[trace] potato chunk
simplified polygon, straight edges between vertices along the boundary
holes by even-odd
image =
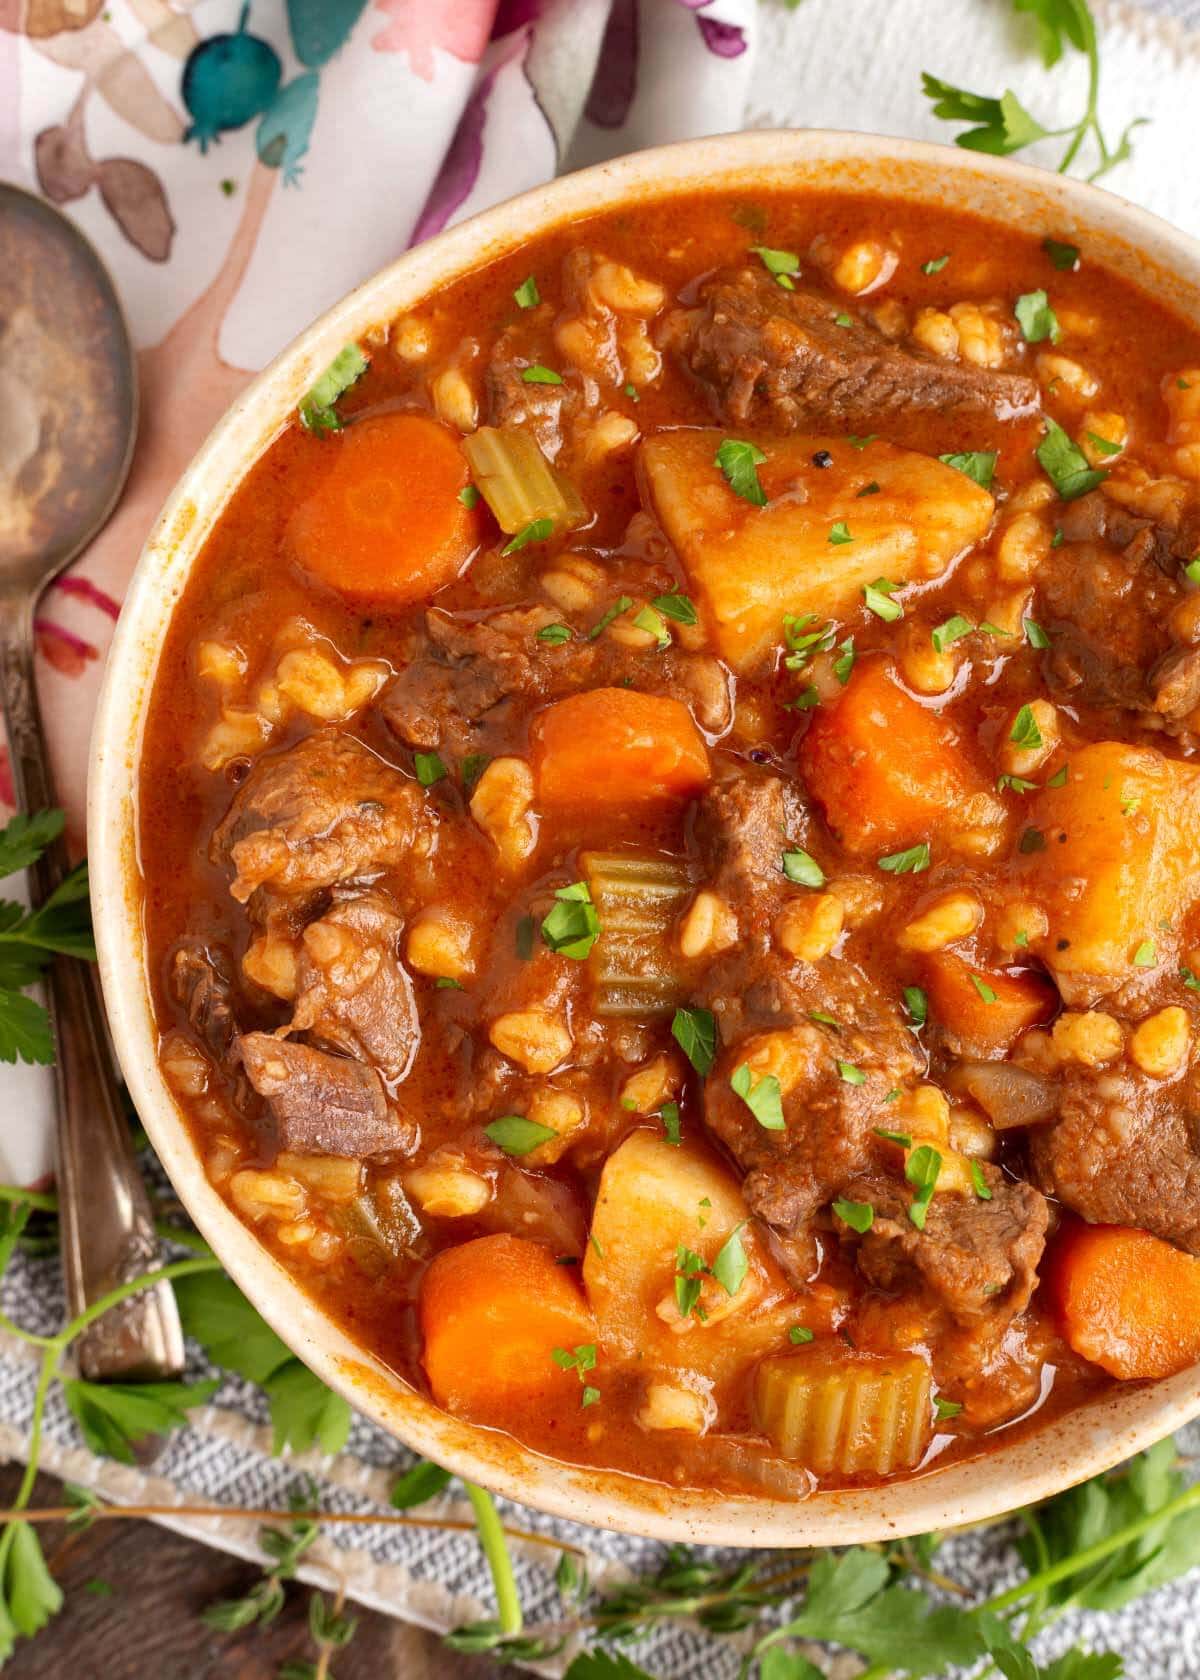
[[[734,1230],[750,1217],[737,1180],[710,1153],[689,1145],[672,1146],[657,1132],[641,1130],[632,1133],[607,1160],[602,1175],[582,1274],[602,1342],[614,1357],[636,1359],[647,1374],[659,1368],[690,1370],[716,1380],[781,1344],[797,1310],[779,1271],[746,1228],[741,1232],[750,1266],[741,1287],[730,1297],[714,1279],[704,1278],[702,1299],[709,1321],[679,1319],[674,1289],[680,1248],[690,1250],[710,1265]]]
[[[1072,754],[1064,784],[1043,789],[1032,808],[1016,867],[1019,894],[1042,905],[1048,926],[1028,944],[1047,963],[1068,1003],[1091,1002],[1130,978],[1173,960],[1181,921],[1200,893],[1200,866],[1196,838],[1200,816],[1200,770],[1150,749],[1117,742],[1097,742]]]
[[[781,639],[784,614],[841,617],[862,604],[861,589],[882,575],[898,583],[936,578],[987,531],[995,504],[991,495],[957,470],[927,456],[877,440],[858,450],[845,437],[756,438],[767,459],[757,470],[769,503],[762,508],[734,493],[713,459],[725,434],[715,429],[680,430],[652,436],[641,445],[639,468],[645,494],[703,601],[719,653],[738,671],[750,670]],[[831,532],[841,521],[852,540],[830,543]],[[871,482],[880,488],[864,498],[857,493]],[[827,455],[833,464],[821,467],[813,459]]]

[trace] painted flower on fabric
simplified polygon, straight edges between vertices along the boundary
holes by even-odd
[[[490,36],[497,7],[495,0],[393,0],[375,0],[374,9],[385,14],[390,21],[372,38],[371,45],[377,51],[407,54],[412,70],[426,82],[434,80],[434,49],[440,49],[466,64],[478,63]]]
[[[715,18],[699,15],[712,4],[712,0],[676,0],[686,9],[698,14],[696,20],[702,40],[709,51],[719,57],[730,58],[738,57],[746,51],[747,45],[744,29],[739,25],[727,23]]]

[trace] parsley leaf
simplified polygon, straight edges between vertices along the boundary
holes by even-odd
[[[1035,621],[1026,617],[1022,622],[1029,645],[1036,650],[1047,650],[1051,645],[1051,639],[1048,633]]]
[[[1147,940],[1140,943],[1134,953],[1133,958],[1134,965],[1147,968],[1155,966],[1157,961],[1155,942]]]
[[[828,537],[828,542],[832,545],[845,545],[852,542],[853,538],[847,523],[843,521],[837,521],[831,528]]]
[[[786,877],[793,882],[814,888],[821,888],[826,883],[826,876],[820,865],[808,852],[798,848],[794,848],[784,852],[782,856],[782,868]]]
[[[982,488],[989,489],[993,481],[998,452],[992,451],[977,451],[941,455],[937,458],[945,464],[958,470]]]
[[[1014,306],[1014,314],[1020,326],[1025,340],[1030,343],[1038,343],[1047,340],[1057,345],[1061,337],[1061,331],[1057,317],[1049,303],[1046,291],[1041,289],[1019,296]]]
[[[319,436],[341,430],[343,424],[333,405],[367,370],[370,361],[357,344],[349,344],[342,349],[300,402],[298,412],[301,423],[307,431]]]
[[[478,504],[480,500],[480,491],[474,484],[468,483],[457,493],[457,499],[467,510],[473,510]]]
[[[975,989],[985,1005],[994,1004],[997,1000],[997,992],[978,974],[971,972],[970,978]]]
[[[579,881],[555,890],[556,903],[541,923],[542,938],[550,950],[575,960],[582,960],[587,957],[600,933],[599,918],[586,883]]]
[[[670,646],[672,639],[663,617],[654,607],[647,605],[636,614],[632,621],[633,625],[653,636],[659,649]]]
[[[653,598],[652,605],[657,611],[670,619],[688,626],[695,625],[698,621],[698,614],[694,602],[686,595],[678,592]]]
[[[863,1234],[870,1230],[874,1222],[874,1209],[870,1204],[838,1199],[832,1203],[833,1212],[847,1225],[858,1233]]]
[[[927,995],[923,989],[915,985],[903,987],[902,997],[912,1024],[919,1027],[924,1025],[928,1018],[928,1002]]]
[[[697,1072],[703,1077],[710,1072],[715,1060],[717,1035],[715,1019],[711,1012],[700,1008],[682,1007],[676,1010],[672,1022],[671,1033]]]
[[[447,768],[437,753],[415,752],[414,757],[414,766],[417,782],[424,788],[428,788],[447,776]]]
[[[972,632],[974,627],[969,620],[959,614],[955,614],[941,624],[935,627],[931,633],[931,641],[936,651],[943,652],[945,648]]]
[[[682,1143],[680,1110],[678,1103],[670,1101],[663,1104],[659,1112],[659,1116],[662,1120],[666,1142],[674,1146],[678,1146]]]
[[[526,309],[535,307],[542,301],[535,277],[530,275],[514,290],[513,297],[520,308]]]
[[[845,1083],[856,1086],[860,1086],[866,1083],[866,1076],[861,1069],[854,1064],[839,1060],[835,1064],[839,1077]]]
[[[544,542],[554,533],[554,520],[548,517],[544,517],[532,521],[511,537],[510,541],[501,550],[501,555],[507,555],[520,550],[532,542]]]
[[[1048,415],[1043,415],[1045,435],[1035,451],[1036,457],[1053,484],[1059,497],[1066,501],[1074,500],[1095,488],[1108,476],[1107,470],[1091,468],[1082,452],[1059,424]]]
[[[28,1639],[39,1632],[62,1607],[64,1595],[48,1570],[37,1533],[27,1521],[9,1522],[5,1530],[6,1545],[0,1557],[0,1664],[11,1655],[17,1634]]]
[[[730,1297],[735,1296],[742,1287],[748,1272],[748,1262],[741,1235],[745,1225],[744,1220],[730,1234],[712,1262],[711,1271],[712,1275]]]
[[[732,1089],[744,1102],[762,1129],[777,1131],[786,1128],[782,1108],[782,1093],[779,1078],[772,1074],[764,1074],[755,1079],[747,1063],[742,1063],[735,1069],[730,1081]]]
[[[631,596],[622,595],[610,606],[587,634],[587,640],[595,640],[623,613],[627,611],[633,604]]]
[[[1042,247],[1056,270],[1065,271],[1076,269],[1080,261],[1080,252],[1077,246],[1048,237],[1042,240]]]
[[[533,384],[560,385],[564,383],[562,375],[547,366],[540,364],[533,364],[522,369],[521,377],[524,382]]]
[[[557,646],[565,644],[573,638],[573,632],[569,626],[559,623],[554,623],[543,626],[535,632],[535,639],[548,645]]]
[[[483,1127],[485,1135],[509,1156],[522,1157],[541,1145],[550,1141],[558,1135],[553,1129],[520,1115],[505,1115]]]
[[[1020,707],[1011,729],[1009,739],[1021,749],[1035,749],[1043,746],[1043,738],[1030,704],[1026,703]]]
[[[870,611],[885,622],[895,622],[903,617],[903,608],[901,604],[891,599],[891,594],[902,585],[881,577],[872,584],[863,586],[862,592],[865,604]]]
[[[919,873],[929,868],[931,856],[929,842],[923,842],[900,852],[881,857],[877,861],[878,867],[886,872],[894,874]]]
[[[935,258],[930,259],[921,264],[921,272],[929,277],[941,271],[947,264],[949,260],[949,254],[947,253]]]
[[[974,1191],[978,1199],[988,1201],[993,1198],[993,1193],[986,1180],[981,1162],[973,1157],[970,1161],[970,1169]]]
[[[151,1436],[165,1435],[186,1422],[188,1410],[209,1400],[220,1385],[219,1380],[191,1383],[169,1381],[128,1384],[113,1382],[96,1383],[69,1378],[62,1383],[64,1399],[92,1452],[131,1466],[135,1461],[133,1447]]]
[[[799,272],[800,264],[798,254],[788,251],[775,249],[763,246],[751,246],[751,252],[759,258],[767,270],[781,287],[787,290],[794,290],[794,278]]]
[[[29,814],[16,813],[0,831],[0,879],[29,867],[62,832],[64,825],[64,813],[59,809],[49,809]]]
[[[794,1345],[807,1345],[815,1340],[815,1333],[809,1328],[798,1325],[794,1325],[789,1328],[789,1341]]]
[[[767,498],[758,478],[757,467],[766,461],[766,455],[752,443],[727,438],[720,444],[714,459],[735,494],[757,506],[766,506]]]
[[[927,1214],[943,1164],[941,1154],[930,1145],[920,1145],[910,1154],[905,1167],[905,1177],[918,1193],[908,1210],[910,1220],[917,1229],[924,1230],[926,1223]]]
[[[54,1043],[46,1010],[40,1003],[19,991],[0,986],[0,1062],[11,1063],[20,1060],[29,1064],[50,1065],[54,1060]],[[32,975],[21,982],[31,983]]]

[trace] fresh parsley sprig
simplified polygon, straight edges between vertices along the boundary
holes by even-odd
[[[58,953],[94,961],[95,951],[91,927],[86,863],[78,866],[37,910],[28,911],[18,902],[0,897],[0,1061],[48,1064],[54,1060],[54,1047],[46,1009],[27,993],[27,989],[38,982]],[[65,822],[62,810],[54,809],[15,815],[0,831],[0,880],[30,866],[61,833]]]
[[[954,138],[958,146],[995,155],[1009,155],[1045,138],[1068,140],[1057,167],[1060,173],[1069,170],[1090,138],[1094,145],[1096,165],[1087,178],[1095,181],[1131,156],[1133,131],[1148,119],[1134,118],[1111,145],[1106,137],[1099,115],[1100,53],[1095,20],[1086,0],[1012,0],[1014,11],[1031,16],[1036,26],[1039,52],[1045,68],[1053,69],[1071,49],[1085,57],[1089,71],[1085,108],[1077,121],[1060,128],[1048,128],[1033,115],[1010,88],[997,97],[973,93],[926,71],[922,77],[923,90],[932,103],[934,116],[969,125]]]

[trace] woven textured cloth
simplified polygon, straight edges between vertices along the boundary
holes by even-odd
[[[189,454],[241,385],[321,309],[411,242],[559,171],[661,141],[749,126],[821,126],[947,139],[919,92],[922,69],[988,92],[1012,85],[1049,125],[1071,120],[1084,92],[1081,63],[1045,74],[1030,53],[1028,29],[997,0],[806,0],[796,8],[755,0],[372,0],[199,0],[190,6],[158,0],[29,0],[25,21],[52,11],[73,25],[55,34],[21,32],[0,6],[0,176],[58,199],[96,243],[119,284],[139,347],[148,447],[114,521],[40,612],[40,680],[62,794],[78,835],[88,723],[113,618],[151,518]],[[172,1527],[254,1557],[256,1522],[189,1520],[188,1503],[281,1506],[302,1473],[313,1478],[329,1510],[381,1510],[406,1455],[382,1432],[359,1422],[338,1459],[271,1457],[264,1401],[256,1389],[228,1380],[146,1473],[92,1457],[57,1400],[48,1417],[45,1466],[118,1502],[178,1504]],[[1200,0],[1096,1],[1104,42],[1104,112],[1114,131],[1145,114],[1132,159],[1110,177],[1111,187],[1200,235],[1200,179],[1190,159],[1200,81]],[[332,1565],[360,1601],[441,1629],[488,1613],[487,1573],[470,1534],[367,1526],[328,1531],[303,1573],[316,1580]],[[1073,1642],[1121,1651],[1140,1680],[1200,1678],[1200,1573],[1117,1615],[1068,1616],[1042,1640],[1044,1657]],[[35,1182],[49,1165],[49,1080],[39,1070],[0,1067],[0,1175]],[[599,1586],[656,1566],[661,1547],[509,1509],[509,1522],[583,1546]],[[739,1644],[675,1626],[635,1650],[656,1675],[724,1680],[736,1672]],[[1003,1527],[950,1540],[940,1560],[947,1573],[982,1594],[1015,1579],[1017,1564]],[[18,1256],[3,1285],[3,1310],[33,1329],[51,1330],[62,1320],[55,1264]],[[19,1457],[26,1443],[35,1372],[26,1348],[0,1338],[0,1452]],[[518,1547],[519,1581],[530,1622],[557,1614],[552,1551]],[[212,70],[222,35],[251,70],[249,104],[234,110]],[[467,1516],[453,1489],[428,1510]],[[10,789],[0,758],[0,808]]]

